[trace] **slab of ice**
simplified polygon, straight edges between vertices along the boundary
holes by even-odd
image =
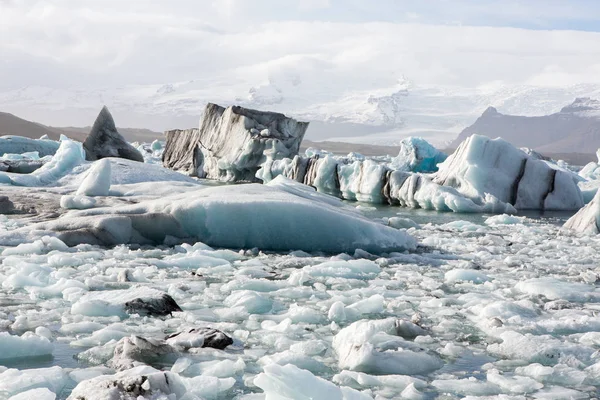
[[[92,161],[108,157],[114,157],[128,159],[144,163],[144,159],[140,152],[127,142],[119,133],[116,128],[114,120],[107,107],[105,105],[100,112],[88,136],[83,144],[85,151],[87,160]]]
[[[39,388],[37,389],[33,389],[22,392],[9,398],[8,400],[55,400],[57,395],[51,391],[47,388]]]
[[[391,374],[416,375],[430,372],[440,368],[444,363],[436,356],[423,351],[415,351],[398,336],[398,321],[395,317],[382,320],[364,320],[358,321],[341,330],[333,339],[333,346],[338,356],[339,368],[379,375]],[[395,336],[396,344],[393,349],[389,348],[389,340]],[[385,344],[386,349],[380,349],[379,344]],[[401,348],[404,344],[407,348]]]
[[[54,345],[46,337],[40,336],[31,332],[27,332],[20,336],[12,335],[7,332],[0,332],[0,360],[5,359],[11,359],[46,356],[52,355],[54,349]]]
[[[40,389],[44,388],[54,393],[59,393],[66,386],[69,381],[68,375],[64,369],[57,366],[47,368],[39,368],[19,370],[15,369],[7,369],[0,373],[0,395],[4,395],[13,396],[34,389]]]
[[[600,292],[593,286],[583,283],[568,282],[551,277],[543,277],[530,279],[516,284],[515,289],[527,294],[538,295],[542,295],[550,300],[566,300],[574,302],[595,301],[600,301]]]
[[[398,155],[393,159],[391,164],[394,168],[399,170],[425,173],[430,172],[436,172],[438,169],[437,165],[446,159],[447,155],[438,150],[424,139],[420,137],[409,137],[400,141],[400,150]]]
[[[32,139],[19,136],[8,135],[4,136],[0,136],[0,157],[6,154],[19,154],[37,152],[40,157],[50,156],[55,154],[59,147],[59,142],[45,139]]]
[[[368,394],[362,393],[348,387],[339,387],[321,378],[315,376],[308,371],[299,368],[290,364],[282,366],[274,364],[264,366],[264,372],[258,375],[254,380],[254,384],[264,391],[265,395],[265,400],[362,400],[373,399]]]
[[[44,230],[52,232],[68,244],[90,243],[108,245],[127,243],[162,243],[167,235],[178,238],[192,238],[212,246],[232,248],[257,248],[265,250],[281,250],[300,249],[305,251],[352,252],[359,248],[374,253],[412,249],[416,244],[415,240],[404,232],[370,221],[350,209],[339,204],[335,206],[328,201],[309,200],[302,196],[267,185],[250,184],[248,185],[209,187],[128,206],[72,212],[54,221],[34,225],[30,234],[41,235]],[[20,231],[17,229],[5,234],[0,233],[0,244],[4,240],[13,240]]]
[[[111,183],[111,164],[109,160],[105,159],[95,162],[86,174],[76,193],[79,196],[108,196]]]
[[[165,167],[182,170],[194,176],[230,181],[255,181],[255,173],[268,156],[272,159],[279,159],[296,156],[308,125],[306,122],[299,122],[282,114],[248,109],[236,106],[226,108],[210,103],[206,107],[199,130],[183,131],[179,130],[167,132],[167,140],[163,157],[163,163]]]

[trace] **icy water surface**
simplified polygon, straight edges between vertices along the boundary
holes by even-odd
[[[51,354],[27,358],[35,344],[23,338],[18,358],[0,359],[1,366],[22,370],[24,374],[3,381],[0,366],[0,399],[36,387],[47,387],[65,399],[83,372],[93,375],[113,372],[111,360],[116,342],[129,335],[158,339],[186,327],[212,326],[234,337],[237,345],[224,351],[202,349],[155,361],[156,368],[177,371],[182,377],[213,376],[216,385],[197,389],[203,398],[261,399],[265,395],[254,379],[270,364],[292,364],[338,385],[352,387],[373,398],[451,399],[469,396],[510,396],[493,398],[585,399],[598,397],[600,381],[600,291],[598,287],[600,268],[599,237],[577,236],[559,230],[570,213],[525,214],[518,217],[441,213],[360,204],[361,212],[373,219],[390,218],[389,223],[402,225],[420,241],[417,251],[376,256],[358,250],[355,254],[264,253],[259,250],[211,249],[204,245],[145,248],[121,246],[108,249],[85,245],[67,249],[47,243],[33,253],[15,248],[0,255],[0,329],[19,336],[30,330],[51,339]],[[81,306],[85,293],[127,289],[145,285],[169,293],[184,311],[164,317],[126,315],[97,303]],[[293,378],[287,382],[299,396],[312,382]],[[52,377],[34,380],[29,376],[45,377],[52,366],[59,366]],[[409,228],[407,218],[419,224]],[[0,221],[6,229],[10,221]]]

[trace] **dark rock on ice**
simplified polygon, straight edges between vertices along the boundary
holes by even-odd
[[[140,162],[144,162],[142,154],[125,140],[121,134],[117,130],[114,120],[107,107],[103,107],[98,116],[88,136],[83,144],[86,154],[87,161],[93,161],[107,157],[113,157],[129,159]]]

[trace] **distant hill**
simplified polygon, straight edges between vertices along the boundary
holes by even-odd
[[[464,129],[457,138],[449,147],[455,148],[465,139],[473,134],[485,135],[491,138],[501,137],[518,147],[528,147],[543,153],[595,153],[600,146],[600,101],[588,98],[577,98],[573,103],[563,108],[560,112],[545,116],[528,117],[502,114],[492,107],[487,108],[474,124]]]
[[[48,135],[52,139],[57,140],[60,134],[54,130],[44,125],[28,121],[11,114],[0,112],[0,136],[11,135],[23,136],[36,139],[44,135]]]
[[[87,127],[52,127],[22,119],[12,114],[0,112],[0,136],[9,135],[13,135],[27,137],[36,139],[44,135],[48,135],[49,139],[58,140],[61,134],[63,134],[72,139],[83,142],[91,130],[91,126]],[[156,139],[161,139],[164,137],[162,133],[152,131],[147,129],[125,128],[116,127],[119,131],[128,141],[132,142],[136,141],[141,142],[150,142]]]

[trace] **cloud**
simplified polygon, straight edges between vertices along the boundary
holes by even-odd
[[[226,0],[180,0],[176,2],[153,0],[56,0],[52,2],[28,0],[0,0],[0,76],[9,76],[0,82],[0,91],[17,90],[25,86],[46,86],[67,91],[101,88],[103,93],[130,86],[137,97],[121,99],[117,103],[151,103],[158,87],[169,83],[187,90],[169,110],[177,112],[179,105],[210,100],[230,102],[262,96],[263,101],[272,101],[283,94],[291,107],[314,110],[323,114],[341,113],[349,100],[390,96],[397,90],[398,80],[405,76],[417,87],[447,87],[472,88],[527,85],[551,87],[581,83],[600,83],[600,33],[559,29],[540,29],[585,22],[588,29],[598,20],[600,4],[574,0],[573,4],[587,7],[569,7],[559,0],[505,1],[500,8],[493,0],[425,0],[418,2],[403,0],[379,0],[376,7],[368,0]],[[113,98],[106,95],[100,101],[110,102]],[[63,106],[70,106],[69,100],[63,100]],[[324,103],[330,107],[321,112]]]

